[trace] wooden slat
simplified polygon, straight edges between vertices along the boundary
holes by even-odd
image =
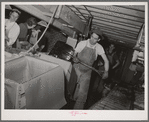
[[[120,5],[114,5],[117,6],[122,7],[135,10],[140,11],[145,11],[145,6],[143,5],[122,5],[124,6]]]
[[[85,12],[85,14],[89,14],[88,10],[87,12],[86,9],[77,9],[84,14]]]
[[[86,8],[82,5],[73,5],[77,8],[85,9]]]
[[[70,36],[71,38],[73,36],[74,30],[68,27],[63,26],[62,24],[66,23],[65,22],[59,19],[55,19],[53,23],[54,26],[58,28],[63,32]]]
[[[31,5],[43,12],[46,12],[50,14],[50,12],[52,17],[52,12],[47,9],[45,9],[45,7],[41,5]]]
[[[138,35],[138,32],[129,31],[125,29],[117,28],[116,28],[109,26],[101,24],[94,23],[93,25],[92,23],[92,27],[96,28],[97,27],[109,30],[114,31],[112,30],[116,31],[120,31],[126,33],[137,35]]]
[[[98,29],[99,27],[102,31],[103,30],[109,31],[112,32],[110,31],[120,33],[127,35],[134,36],[132,37],[137,37],[137,35],[138,33],[133,34],[135,33],[131,33],[131,30],[130,32],[122,30],[118,30],[114,28],[113,29],[106,27],[102,26],[96,25],[93,25],[92,28],[97,28],[97,27],[98,26]]]
[[[128,42],[132,43],[136,43],[138,41],[133,39],[127,38],[126,38],[119,36],[111,34],[105,32],[103,33],[109,37],[112,37],[119,40],[126,42],[127,42],[130,43]]]
[[[67,6],[63,6],[61,11],[60,18],[68,23],[73,26],[78,30],[83,33],[84,31],[85,25],[84,24],[79,17],[75,14],[73,14],[75,13],[71,11]]]
[[[92,15],[85,5],[84,6],[87,11],[88,11],[90,16],[93,17]]]
[[[107,15],[114,16],[115,17],[122,18],[130,20],[132,20],[140,22],[144,22],[144,19],[143,19],[136,17],[126,15],[122,14],[118,14],[118,13],[108,11],[100,10],[96,8],[87,7],[90,12],[91,10],[91,14],[94,15],[96,12],[96,16],[101,13]]]
[[[122,38],[127,38],[135,40],[136,38],[131,36],[131,37],[128,35],[121,34],[119,33],[115,33],[111,31],[111,32],[103,30],[102,31],[103,33],[107,33],[115,36],[120,36]]]
[[[16,7],[32,15],[37,17],[38,18],[47,22],[49,22],[50,18],[51,17],[44,16],[42,12],[43,11],[41,11],[35,7],[31,5],[15,5]]]
[[[83,18],[87,20],[85,16],[81,13],[81,11],[74,6],[72,7],[76,8],[76,10],[80,13]]]
[[[120,42],[120,40],[118,40],[109,36],[110,37],[108,37],[110,42],[123,46],[130,47],[128,48],[133,48],[135,45],[135,43],[128,42],[130,43],[123,41],[125,43]]]
[[[107,19],[107,21],[112,21],[124,23],[133,25],[140,26],[142,25],[142,22],[139,22],[126,19],[122,18],[120,18],[116,17],[103,14],[99,13],[94,13],[93,17],[94,15],[94,19]],[[85,15],[83,16],[89,16],[89,14],[82,13]]]
[[[112,31],[110,31],[103,29],[100,28],[103,33],[105,32],[108,33],[121,36],[123,37],[127,37],[132,39],[136,39],[138,37],[136,36],[132,36],[124,33],[118,32],[114,32],[114,30]]]
[[[103,24],[108,26],[112,26],[112,27],[124,29],[132,31],[139,32],[139,28],[137,29],[124,26],[112,23],[110,23],[102,21],[98,21],[99,24]],[[93,19],[92,23],[96,22],[94,23],[96,23],[98,22]]]
[[[96,22],[101,21],[113,23],[120,25],[123,25],[129,27],[136,28],[140,28],[140,26],[138,26],[130,24],[126,23],[128,24],[124,23],[115,21],[107,19],[99,18],[95,18],[92,20],[98,21]]]
[[[118,22],[126,24],[130,24],[136,26],[140,26],[143,24],[140,22],[135,21],[124,19],[123,19],[111,16],[101,14],[97,16],[94,15],[94,19],[107,19],[107,21],[111,21]]]
[[[51,17],[44,16],[40,10],[33,6],[29,5],[16,5],[16,7],[20,8],[20,9],[25,11],[26,12],[38,18],[47,22],[49,22],[50,18]],[[52,25],[60,29],[68,35],[71,36],[73,35],[74,30],[66,27],[63,27],[62,24],[65,23],[65,22],[59,19],[55,19],[52,24],[54,24]]]
[[[126,9],[126,8],[119,7],[108,5],[109,6],[104,5],[100,6],[102,5],[93,5],[90,7],[94,7],[101,10],[107,10],[105,11],[115,12],[119,14],[124,14],[125,15],[137,17],[142,18],[144,18],[145,14],[144,12],[134,10],[130,9]]]
[[[94,13],[94,19],[106,19],[106,21],[112,21],[125,24],[131,24],[133,26],[141,26],[142,24],[142,22],[139,22],[126,19],[122,18],[124,19],[121,18],[118,18],[116,17],[103,14],[99,13]],[[82,12],[84,16],[88,16],[91,15],[86,13],[88,12],[83,13],[85,12]],[[77,10],[72,10],[77,14],[78,13],[79,14],[81,14],[76,11]]]
[[[49,11],[53,13],[57,5],[40,5],[42,6]],[[59,4],[59,6],[60,6],[60,5]]]
[[[71,6],[66,6],[69,8],[81,19],[82,22],[82,18],[80,18],[81,14],[76,10],[77,9]],[[79,17],[79,15],[80,15],[80,16]]]

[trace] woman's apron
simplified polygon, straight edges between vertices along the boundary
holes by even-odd
[[[76,87],[74,94],[73,99],[77,101],[76,102],[74,106],[74,109],[80,109],[84,107],[84,103],[86,102],[89,86],[90,83],[91,73],[92,70],[85,66],[79,63],[78,64],[74,64],[74,66],[77,76],[77,82],[79,87]],[[90,66],[92,66],[94,62],[96,59],[96,50],[88,47],[86,45],[85,47],[78,55],[79,60],[89,65]]]

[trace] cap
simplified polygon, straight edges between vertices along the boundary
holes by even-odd
[[[47,23],[45,21],[41,21],[36,24],[40,25],[44,27],[47,27]]]
[[[5,5],[5,9],[12,10],[11,6],[9,5]]]
[[[92,29],[91,32],[91,33],[95,33],[100,36],[101,36],[102,40],[104,39],[102,31],[98,28],[94,28],[96,29]]]
[[[20,16],[21,12],[17,9],[12,9],[12,12],[15,12],[19,14]]]

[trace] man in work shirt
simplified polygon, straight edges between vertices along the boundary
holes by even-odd
[[[73,60],[75,62],[73,66],[75,71],[76,72],[72,72],[69,83],[68,88],[68,92],[73,89],[74,86],[70,85],[77,82],[79,86],[75,88],[74,94],[71,93],[69,94],[72,94],[72,98],[75,102],[74,109],[83,109],[86,101],[89,87],[91,75],[91,69],[85,66],[78,62],[82,62],[90,66],[92,66],[98,55],[99,55],[103,58],[104,62],[104,65],[105,71],[103,74],[102,78],[105,79],[108,77],[109,63],[104,51],[103,47],[99,44],[96,42],[99,42],[101,39],[102,38],[100,30],[96,29],[98,30],[93,30],[91,35],[90,39],[83,41],[79,42],[75,50],[75,52]],[[74,81],[75,78],[77,81]],[[76,78],[75,77],[76,75]]]

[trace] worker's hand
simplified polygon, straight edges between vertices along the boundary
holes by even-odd
[[[104,79],[108,78],[108,71],[105,71],[102,76],[102,79]]]
[[[73,58],[73,62],[78,63],[79,63],[79,59],[75,56]]]
[[[26,52],[20,52],[19,54],[20,56],[24,56],[29,55],[28,52],[24,51]]]

